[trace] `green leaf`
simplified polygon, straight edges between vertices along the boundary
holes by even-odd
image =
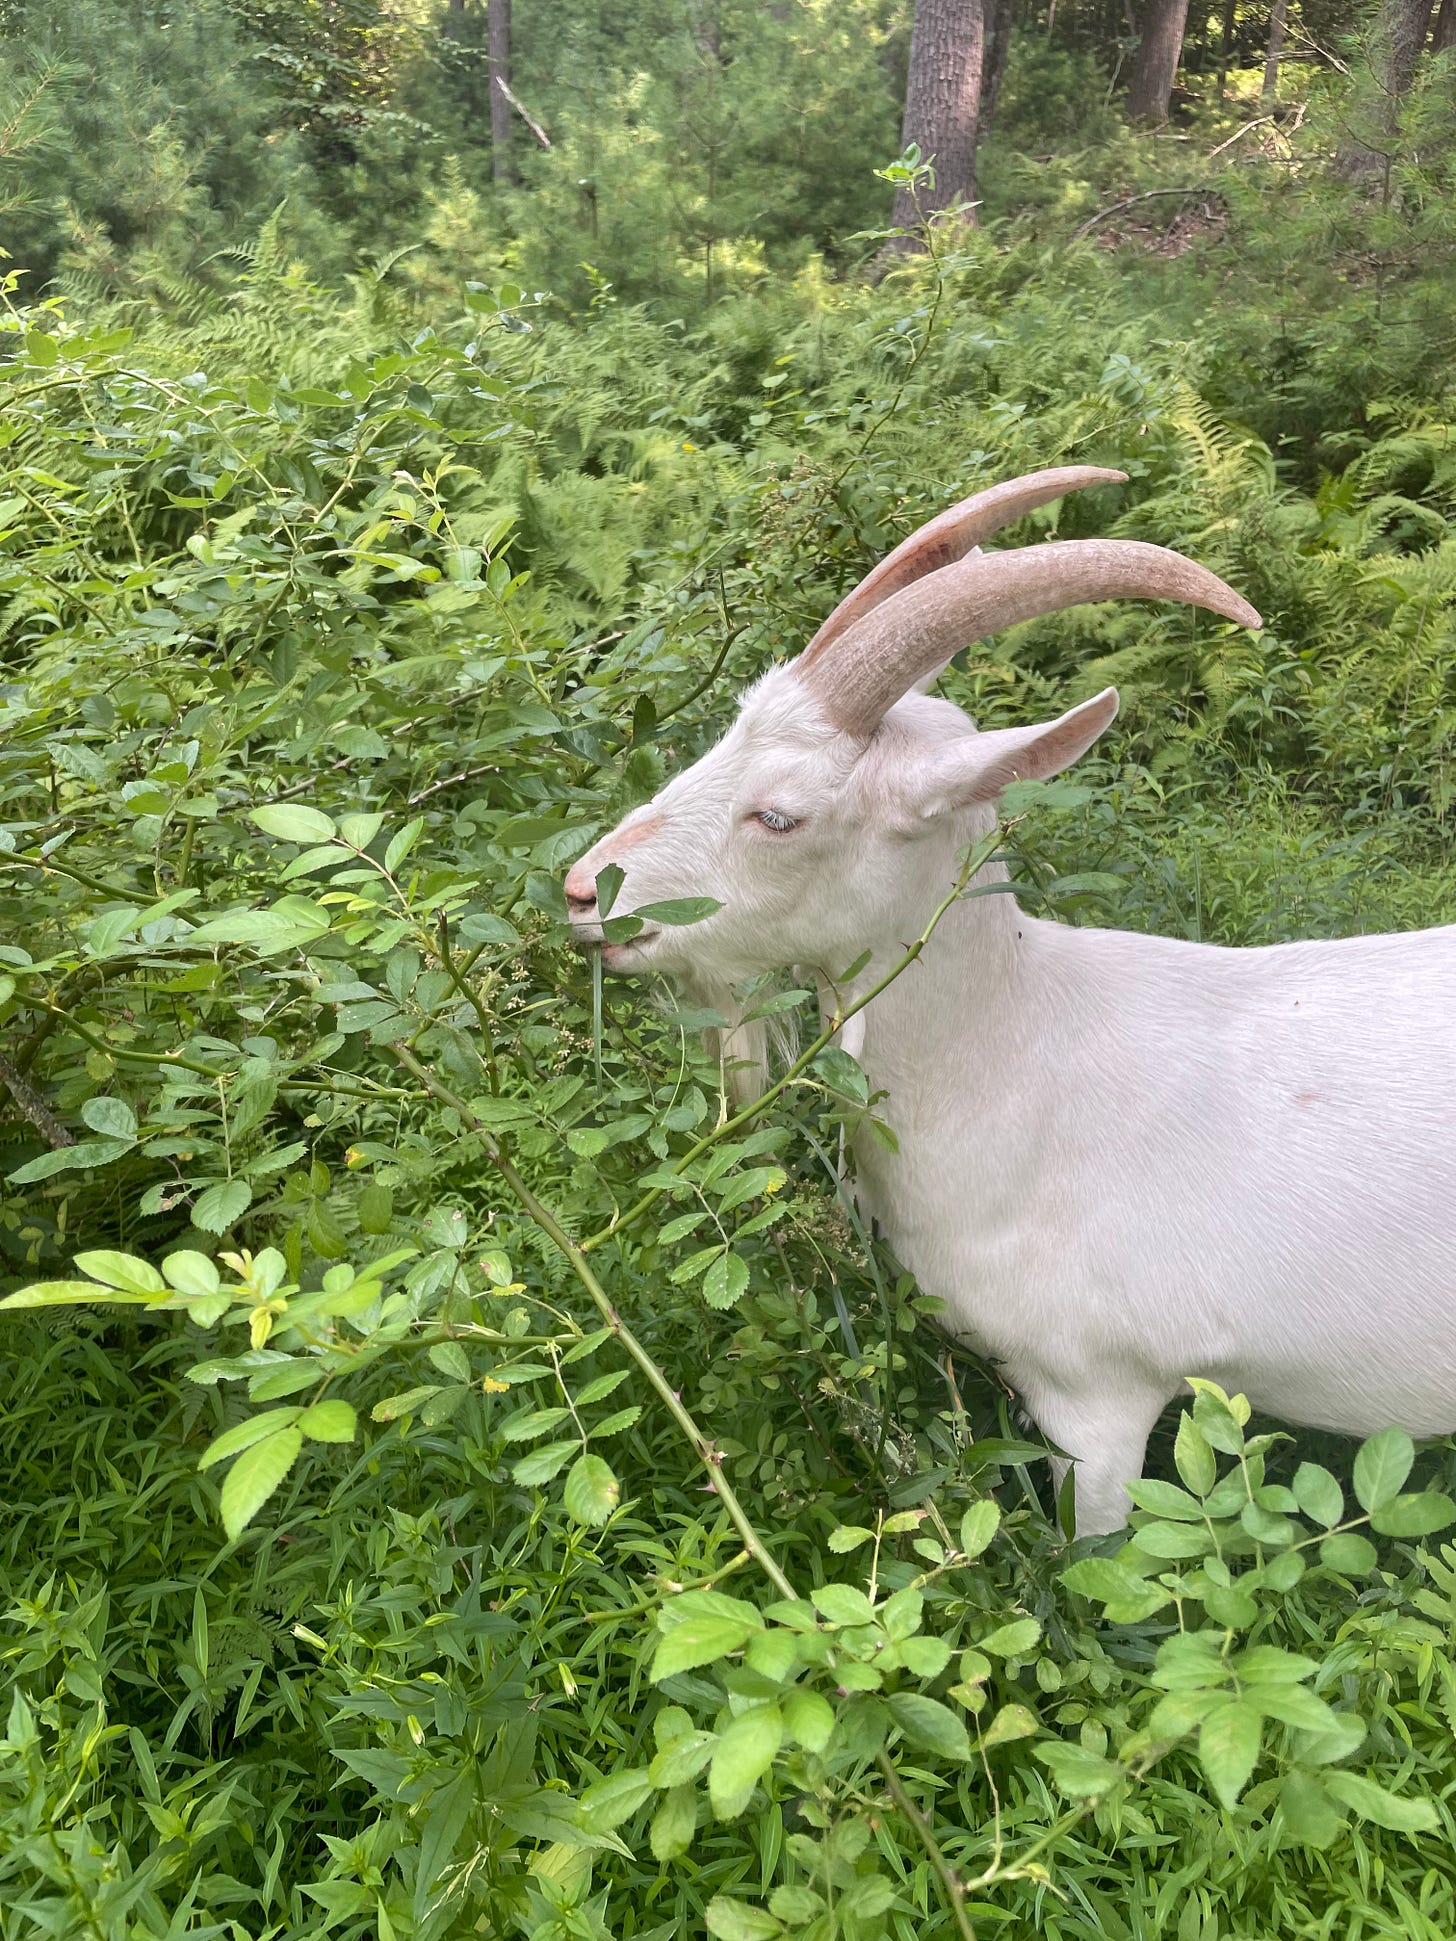
[[[587,1453],[580,1456],[569,1471],[564,1488],[564,1503],[569,1515],[584,1525],[599,1527],[606,1523],[617,1507],[620,1497],[620,1486],[609,1464],[599,1455]]]
[[[137,1129],[136,1117],[130,1106],[120,1099],[109,1096],[98,1096],[87,1100],[81,1107],[82,1119],[91,1130],[105,1137],[129,1140],[135,1139]]]
[[[253,1198],[252,1188],[245,1180],[234,1180],[215,1184],[202,1193],[194,1205],[191,1216],[193,1225],[205,1231],[220,1234],[230,1228],[248,1210]]]
[[[649,1845],[655,1859],[664,1863],[680,1856],[688,1850],[696,1827],[697,1809],[697,1792],[691,1785],[682,1785],[669,1790],[664,1796],[649,1828]]]
[[[295,1406],[270,1410],[244,1420],[218,1436],[205,1450],[198,1463],[199,1470],[206,1470],[218,1462],[237,1455],[262,1440],[287,1428],[298,1420],[303,1410]]]
[[[1232,1698],[1222,1703],[1204,1719],[1199,1729],[1198,1752],[1200,1763],[1220,1803],[1227,1809],[1234,1806],[1256,1763],[1261,1745],[1262,1717],[1256,1705]]]
[[[581,1797],[580,1804],[584,1817],[593,1829],[610,1830],[636,1813],[655,1791],[654,1784],[647,1771],[641,1768],[611,1773],[587,1788]]]
[[[339,822],[339,833],[345,843],[358,850],[365,850],[378,833],[384,821],[382,813],[355,813],[344,816]]]
[[[782,1709],[786,1731],[791,1739],[806,1750],[817,1754],[822,1753],[829,1743],[835,1724],[835,1715],[827,1700],[817,1692],[801,1687],[791,1692],[784,1701]]]
[[[1306,1461],[1299,1465],[1292,1482],[1293,1493],[1300,1510],[1314,1522],[1328,1529],[1341,1520],[1344,1507],[1343,1494],[1336,1479],[1327,1469],[1315,1463]]]
[[[1433,1489],[1400,1495],[1385,1501],[1371,1513],[1371,1526],[1381,1535],[1400,1538],[1413,1538],[1429,1535],[1446,1528],[1456,1520],[1456,1505],[1449,1496]]]
[[[263,832],[280,839],[301,844],[320,844],[328,841],[336,834],[336,825],[330,817],[317,810],[300,805],[280,803],[265,805],[249,812],[250,818]]]
[[[515,1462],[512,1468],[513,1481],[525,1487],[538,1487],[552,1480],[572,1457],[580,1451],[580,1441],[573,1439],[545,1445]]]
[[[987,1749],[1035,1735],[1041,1728],[1035,1716],[1028,1707],[1015,1702],[1002,1705],[981,1737],[981,1745]]]
[[[0,1300],[0,1309],[23,1309],[94,1303],[148,1304],[155,1298],[149,1295],[124,1293],[109,1289],[91,1281],[72,1281],[34,1284]]]
[[[659,1639],[653,1660],[651,1676],[655,1683],[679,1672],[709,1664],[741,1648],[756,1627],[748,1621],[716,1616],[689,1616],[674,1624]]]
[[[1377,1554],[1373,1545],[1363,1536],[1354,1532],[1344,1532],[1325,1537],[1320,1546],[1320,1559],[1323,1564],[1342,1575],[1363,1576],[1374,1570],[1377,1563]]]
[[[312,944],[330,927],[327,913],[301,897],[287,897],[268,909],[237,910],[204,923],[188,935],[188,944],[248,944],[260,955],[270,955]]]
[[[1153,1478],[1147,1478],[1127,1485],[1134,1505],[1158,1517],[1184,1522],[1201,1522],[1204,1516],[1204,1506],[1195,1496],[1171,1483]],[[1190,1419],[1185,1415],[1183,1419],[1186,1423]]]
[[[109,1250],[87,1251],[75,1256],[75,1264],[94,1280],[129,1293],[166,1295],[167,1289],[163,1277],[148,1263],[133,1256]]]
[[[296,1426],[283,1429],[254,1444],[240,1455],[225,1479],[221,1499],[222,1519],[227,1536],[234,1541],[284,1480],[299,1454],[304,1439]]]
[[[831,1532],[828,1541],[828,1547],[831,1552],[837,1554],[850,1553],[873,1538],[873,1531],[862,1526],[839,1526]]]
[[[357,1415],[353,1406],[341,1398],[327,1398],[312,1405],[299,1417],[298,1427],[305,1436],[313,1440],[334,1443],[345,1443],[354,1441],[357,1428]]]
[[[709,1798],[718,1819],[733,1819],[744,1809],[760,1776],[769,1768],[783,1740],[784,1724],[778,1705],[759,1704],[731,1719],[718,1738],[709,1770]]]
[[[941,1758],[964,1763],[971,1757],[971,1746],[965,1725],[949,1707],[934,1699],[919,1693],[896,1693],[888,1696],[885,1702],[896,1724],[909,1741]]]
[[[204,1299],[216,1295],[220,1287],[220,1274],[210,1258],[196,1250],[183,1249],[168,1255],[162,1263],[162,1272],[167,1282],[178,1292],[191,1298]]]
[[[706,1930],[718,1941],[771,1941],[780,1931],[778,1921],[771,1915],[735,1899],[719,1895],[709,1901],[705,1914]]]
[[[1026,1656],[1034,1649],[1041,1636],[1041,1626],[1035,1618],[1024,1617],[1000,1626],[988,1635],[976,1640],[976,1648],[987,1654],[1006,1658]]]
[[[669,900],[639,907],[632,914],[646,922],[675,927],[696,924],[711,916],[724,907],[722,903],[711,897],[702,896]]]
[[[408,856],[414,847],[424,827],[424,816],[418,816],[405,825],[391,840],[385,853],[385,867],[392,875]]]
[[[1034,1756],[1048,1766],[1059,1789],[1072,1797],[1085,1798],[1097,1797],[1113,1788],[1123,1777],[1120,1767],[1077,1744],[1064,1741],[1046,1742],[1034,1749]]]
[[[995,1535],[1000,1523],[1000,1508],[992,1498],[984,1498],[969,1507],[962,1518],[959,1535],[959,1550],[965,1558],[975,1558],[983,1553]]]
[[[1297,1841],[1317,1847],[1327,1846],[1336,1838],[1345,1823],[1345,1818],[1320,1778],[1297,1768],[1286,1773],[1280,1784],[1279,1802],[1287,1831]]]
[[[704,1297],[710,1307],[720,1310],[732,1307],[747,1289],[750,1273],[745,1262],[735,1254],[725,1252],[712,1262],[703,1278],[702,1289]]]
[[[439,1385],[422,1385],[382,1400],[374,1405],[371,1411],[371,1419],[376,1422],[386,1422],[396,1420],[402,1415],[413,1414],[423,1402],[439,1393]],[[563,1444],[563,1461],[579,1445],[574,1442]]]
[[[1364,1775],[1344,1770],[1330,1770],[1323,1775],[1323,1782],[1328,1792],[1359,1816],[1392,1831],[1403,1833],[1434,1832],[1440,1827],[1440,1815],[1431,1800],[1405,1797],[1389,1791]]]
[[[1176,1560],[1203,1556],[1215,1548],[1215,1540],[1206,1527],[1164,1522],[1155,1522],[1140,1527],[1132,1533],[1132,1544],[1147,1555],[1162,1560]]]
[[[874,1608],[866,1594],[856,1587],[842,1583],[831,1583],[814,1588],[811,1594],[813,1603],[832,1624],[844,1626],[858,1626],[873,1623],[875,1614]]]
[[[1358,1450],[1353,1464],[1353,1484],[1357,1500],[1368,1513],[1395,1499],[1409,1475],[1414,1459],[1414,1447],[1410,1436],[1402,1429],[1391,1427],[1369,1438]]]

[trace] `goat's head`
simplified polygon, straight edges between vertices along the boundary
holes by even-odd
[[[1174,599],[1205,607],[1247,627],[1261,624],[1255,610],[1209,571],[1163,548],[1131,541],[1060,541],[984,555],[978,543],[1001,525],[1072,489],[1123,480],[1121,472],[1071,466],[1034,474],[974,495],[911,535],[839,605],[797,660],[768,674],[744,696],[736,723],[716,746],[585,853],[566,877],[566,898],[579,942],[602,942],[596,877],[611,864],[624,872],[611,916],[682,898],[710,896],[723,907],[704,921],[683,929],[646,924],[631,942],[603,945],[603,958],[613,970],[664,972],[716,991],[755,973],[799,962],[839,971],[879,941],[918,929],[952,878],[955,852],[993,822],[995,800],[1011,779],[1048,777],[1079,756],[1112,720],[1118,704],[1111,688],[1047,725],[978,733],[962,710],[921,692],[962,645],[1017,622],[1087,601],[1126,597]]]

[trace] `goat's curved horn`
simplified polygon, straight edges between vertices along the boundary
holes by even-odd
[[[1072,491],[1100,484],[1126,483],[1127,475],[1121,471],[1089,466],[1070,466],[1044,470],[1000,483],[963,500],[913,532],[885,558],[840,602],[816,633],[800,657],[800,668],[810,667],[831,642],[893,594],[917,580],[962,558],[990,535],[1034,509]]]
[[[1261,627],[1260,614],[1213,573],[1178,554],[1145,542],[1094,539],[1056,542],[964,558],[902,588],[852,625],[825,655],[801,657],[794,667],[836,728],[859,735],[871,734],[889,707],[925,675],[944,664],[960,647],[1020,622],[1086,602],[1128,598],[1172,600],[1204,607],[1246,628]]]

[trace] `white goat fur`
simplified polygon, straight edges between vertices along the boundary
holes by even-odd
[[[1421,1436],[1456,1429],[1456,928],[1239,950],[1038,920],[1004,893],[952,905],[922,956],[863,1012],[856,1051],[900,1144],[893,1155],[867,1139],[855,1153],[859,1198],[926,1293],[943,1298],[950,1331],[996,1361],[1040,1428],[1075,1459],[1078,1534],[1119,1529],[1154,1420],[1191,1374],[1211,1377],[1282,1420],[1364,1435],[1394,1422]],[[995,799],[1012,775],[1047,776],[1083,753],[1117,712],[1112,689],[1042,728],[981,733],[953,704],[912,692],[893,706],[869,741],[836,731],[789,668],[753,687],[726,738],[578,861],[567,884],[579,907],[609,862],[626,872],[612,915],[663,899],[708,893],[725,907],[705,922],[603,950],[612,969],[666,973],[721,1004],[734,981],[775,966],[818,965],[826,978],[872,952],[847,1001],[892,968],[955,879],[960,855],[993,826]],[[800,822],[776,835],[752,818],[771,807]],[[588,945],[602,935],[590,917],[576,927]]]

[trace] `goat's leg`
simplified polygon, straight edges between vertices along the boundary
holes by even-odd
[[[1074,1472],[1075,1534],[1080,1537],[1109,1534],[1126,1526],[1129,1504],[1125,1485],[1141,1477],[1148,1436],[1169,1396],[1150,1390],[1093,1396],[1053,1391],[1025,1395],[1029,1411],[1042,1432],[1068,1452]],[[1052,1469],[1058,1499],[1069,1465],[1065,1460],[1053,1459]]]

